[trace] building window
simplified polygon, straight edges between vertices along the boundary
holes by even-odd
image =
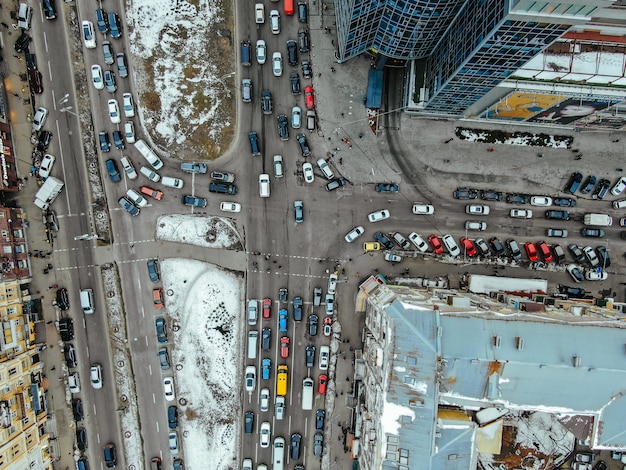
[[[415,378],[407,376],[405,376],[404,381],[406,384],[413,385],[415,384]]]
[[[9,374],[9,376],[13,376],[13,375],[17,374],[17,368],[15,367],[11,368],[10,368],[8,372]]]
[[[417,359],[414,357],[409,356],[406,358],[406,362],[409,364],[413,364],[413,365],[417,364]]]

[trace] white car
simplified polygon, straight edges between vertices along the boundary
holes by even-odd
[[[95,36],[93,23],[89,21],[82,21],[82,27],[83,37],[86,48],[91,49],[96,48],[96,40]]]
[[[387,210],[378,210],[380,211],[373,212],[368,215],[368,220],[373,223],[387,219],[390,217],[390,212]]]
[[[358,226],[356,227],[346,234],[344,238],[346,242],[351,243],[362,235],[363,235],[364,231],[364,227],[362,226]]]
[[[585,246],[582,250],[591,266],[594,267],[599,266],[600,262],[595,252],[592,247],[588,246]]]
[[[94,87],[98,90],[102,90],[104,87],[103,73],[100,65],[93,65],[91,68],[91,72],[92,80]]]
[[[452,236],[453,235],[447,234],[442,237],[442,241],[444,245],[448,251],[451,256],[455,257],[459,256],[460,252],[460,250],[456,242]]]
[[[270,400],[270,392],[268,388],[263,388],[260,392],[260,409],[263,413],[264,412],[269,410]]]
[[[128,157],[123,156],[120,160],[122,164],[124,170],[128,178],[132,180],[136,179],[138,176],[136,171],[132,163],[128,158]]]
[[[220,210],[224,211],[225,212],[230,212],[237,213],[241,211],[241,206],[239,203],[229,202],[221,202],[220,205]]]
[[[32,128],[34,132],[38,132],[42,129],[48,114],[48,110],[43,107],[39,107],[35,113],[32,123]]]
[[[143,166],[140,169],[140,173],[144,176],[146,177],[153,182],[157,183],[159,182],[161,178],[159,174],[158,174],[154,171],[153,170]]]
[[[126,121],[124,125],[124,132],[127,143],[133,143],[136,141],[134,125],[132,121]]]
[[[427,251],[428,251],[429,247],[427,243],[424,241],[422,237],[415,232],[412,232],[408,237],[409,241],[421,252],[423,253]]]
[[[466,207],[465,211],[467,214],[474,215],[489,215],[490,211],[490,207],[486,205],[474,204],[470,204],[472,205],[466,205]]]
[[[608,273],[601,269],[597,268],[595,269],[591,269],[586,271],[585,274],[585,278],[590,281],[602,281],[607,279],[608,277]]]
[[[279,52],[274,52],[272,58],[272,66],[273,76],[278,77],[282,76],[282,54]]]
[[[117,124],[121,122],[121,118],[118,103],[116,99],[112,99],[108,100],[108,110],[111,122],[114,124]]]
[[[434,213],[434,207],[433,205],[423,204],[415,203],[412,208],[412,212],[413,214],[422,215],[430,215]]]
[[[123,105],[124,113],[126,117],[134,117],[135,115],[133,98],[131,93],[124,93],[123,96]]]
[[[293,129],[299,129],[301,126],[302,115],[302,111],[300,107],[296,106],[292,108],[292,115],[291,124]]]
[[[510,212],[510,217],[515,218],[519,218],[528,219],[532,218],[532,214],[533,215],[531,210],[523,209],[511,209]]]
[[[163,384],[164,394],[166,401],[172,401],[175,399],[174,384],[173,380],[171,377],[167,377],[163,379]]]
[[[278,10],[271,10],[269,15],[270,23],[272,34],[276,34],[275,35],[280,33],[280,14]]]
[[[140,193],[135,190],[131,188],[129,188],[126,193],[126,196],[130,199],[132,203],[139,207],[145,207],[148,203],[148,202]]]
[[[267,56],[267,48],[266,43],[264,40],[260,39],[256,41],[256,52],[257,62],[262,65],[266,62]]]
[[[399,256],[394,254],[388,253],[387,252],[384,256],[384,260],[390,262],[394,263],[398,263],[402,261],[402,258]]]
[[[329,346],[323,345],[325,346],[321,346],[320,345],[318,358],[319,362],[319,369],[322,370],[327,370],[329,365],[330,354],[330,350]]]
[[[620,195],[626,188],[626,177],[620,177],[611,190],[611,193],[616,196]]]
[[[68,382],[69,388],[71,393],[79,393],[80,391],[80,383],[78,371],[68,375]]]
[[[255,366],[247,366],[245,370],[245,389],[248,393],[252,393],[255,389],[256,383],[256,370]]]
[[[264,4],[262,3],[256,3],[255,6],[255,22],[258,24],[263,24],[264,22],[264,15],[265,17],[264,8]]]
[[[168,433],[168,438],[170,453],[173,455],[178,455],[179,451],[178,434],[174,431]]]
[[[40,167],[38,173],[41,178],[47,178],[50,174],[52,168],[55,162],[55,157],[49,154],[45,154],[41,162]]]
[[[100,364],[93,364],[90,369],[90,378],[93,389],[101,389],[103,385],[102,382],[102,370]]]
[[[310,184],[314,182],[314,176],[313,167],[311,163],[305,162],[302,167],[305,181],[305,182]]]
[[[261,423],[260,430],[260,446],[261,448],[265,448],[269,447],[270,442],[271,438],[271,426],[269,422],[266,421]]]
[[[543,196],[532,196],[530,202],[530,204],[534,206],[538,206],[547,207],[552,205],[552,199],[551,197]]]
[[[334,174],[328,163],[325,159],[321,158],[317,160],[317,164],[326,179],[331,180],[334,178]]]
[[[253,470],[253,464],[251,459],[247,458],[243,460],[242,465],[242,470]],[[258,470],[258,465],[257,468]]]

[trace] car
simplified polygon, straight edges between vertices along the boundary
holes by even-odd
[[[79,393],[80,391],[80,381],[78,372],[75,372],[68,375],[68,377],[67,382],[71,393]]]
[[[102,46],[103,53],[104,59],[105,64],[110,65],[114,64],[114,54],[111,45],[112,44],[108,41],[103,41]]]
[[[381,250],[381,244],[377,242],[364,242],[363,246],[363,250],[365,253],[374,251],[378,251]]]
[[[611,184],[610,180],[602,178],[599,182],[592,194],[592,199],[596,199],[600,200],[604,199],[604,198],[608,192]]]
[[[298,43],[299,51],[302,52],[309,52],[309,43],[310,43],[308,30],[304,29],[300,29],[298,33]]]
[[[314,455],[317,457],[321,457],[321,456],[323,452],[323,442],[324,438],[322,433],[318,432],[314,435]]]
[[[583,298],[585,297],[587,293],[585,289],[581,288],[577,288],[564,285],[559,285],[559,293],[567,295],[571,297]]]
[[[307,130],[311,131],[315,130],[316,126],[316,114],[314,110],[307,110],[306,115],[306,126]]]
[[[189,195],[183,195],[181,198],[181,203],[184,205],[202,208],[205,208],[207,205],[207,199],[205,198],[197,197]]]
[[[272,34],[276,34],[275,35],[280,33],[280,14],[278,10],[271,10],[269,15],[270,23]]]
[[[99,135],[99,140],[100,148],[102,152],[107,153],[110,151],[110,147],[111,147],[108,134],[107,132],[100,132]]]
[[[121,53],[117,53],[116,58],[116,62],[119,76],[123,78],[124,78],[128,77],[129,71],[128,73],[128,68],[125,55],[122,51]]]
[[[320,346],[318,358],[318,366],[320,370],[327,370],[329,365],[330,357],[330,350],[329,346],[324,345]],[[328,319],[332,320],[329,316],[324,320]]]
[[[233,184],[229,183],[215,183],[213,182],[209,184],[209,192],[234,195],[237,194],[237,186]]]
[[[269,447],[270,442],[271,438],[271,426],[269,422],[266,421],[261,423],[259,434],[260,438],[260,447],[265,448]]]
[[[515,240],[511,239],[509,239],[505,242],[510,252],[511,257],[516,261],[517,261],[521,260],[522,256],[521,251],[518,244]]]
[[[550,237],[557,237],[566,238],[568,235],[568,230],[560,229],[546,229],[546,235]]]
[[[587,237],[604,238],[605,236],[605,231],[601,229],[588,228],[584,228],[582,229],[581,230],[581,235]]]
[[[166,348],[160,348],[158,352],[158,356],[161,370],[168,370],[170,369],[170,365],[169,356]]]
[[[271,299],[267,298],[264,298],[262,302],[262,318],[267,320],[271,318],[271,309],[272,303]]]
[[[344,186],[347,182],[346,178],[341,177],[339,178],[334,179],[325,185],[327,186],[325,187],[327,191],[332,191]]]
[[[262,340],[261,344],[263,352],[264,351],[269,351],[271,346],[271,328],[263,328],[262,331]]]
[[[107,101],[108,107],[108,111],[110,119],[113,124],[117,124],[121,122],[121,117],[118,103],[116,99],[111,99]]]
[[[118,169],[116,161],[113,159],[108,159],[105,161],[105,165],[109,176],[112,182],[116,183],[121,181],[121,176]]]
[[[313,306],[316,307],[320,306],[322,297],[322,288],[320,287],[315,287],[313,291]]]
[[[93,23],[89,21],[82,21],[81,26],[83,37],[84,44],[87,49],[91,49],[96,48],[96,40],[95,36]]]
[[[142,186],[140,189],[141,193],[150,197],[156,200],[162,200],[163,196],[163,192],[159,190],[156,190],[147,186]]]
[[[595,186],[597,182],[597,180],[596,176],[592,175],[590,175],[582,186],[581,191],[582,194],[587,194],[591,192]]]
[[[565,192],[569,192],[570,194],[574,194],[579,187],[581,182],[582,182],[583,176],[582,174],[578,172],[573,172],[575,173],[572,173],[565,186],[564,190]]]
[[[294,297],[293,304],[293,315],[294,321],[301,321],[302,319],[303,307],[303,300],[301,297],[297,296],[298,297]]]
[[[113,72],[109,70],[105,70],[104,73],[104,83],[106,91],[110,93],[114,93],[117,89],[116,81],[115,80],[114,74]]]
[[[300,457],[300,451],[301,435],[298,433],[293,433],[291,436],[291,459],[295,461],[296,459],[297,461]]]
[[[374,239],[377,241],[388,250],[393,248],[394,247],[394,243],[386,236],[381,232],[376,232],[374,235]]]
[[[581,249],[576,245],[572,244],[567,247],[577,263],[583,263],[585,260],[585,256]]]
[[[73,320],[68,317],[62,318],[58,321],[58,327],[61,338],[61,340],[66,342],[74,339],[74,331]]]
[[[283,333],[287,333],[288,327],[288,314],[286,309],[283,309],[279,310],[279,332]]]
[[[150,280],[153,282],[158,282],[160,279],[160,277],[158,269],[158,260],[156,259],[151,259],[147,261],[147,268]]]
[[[267,57],[267,48],[266,43],[264,40],[260,39],[256,41],[256,55],[257,61],[259,65],[265,64]]]
[[[270,402],[270,392],[268,388],[264,388],[262,389],[261,389],[259,398],[260,402],[260,409],[263,413],[269,410]]]
[[[288,120],[286,116],[287,115],[282,114],[278,116],[277,117],[277,125],[279,138],[283,141],[287,141],[289,139]]]
[[[305,348],[305,361],[306,367],[310,369],[314,367],[315,351],[315,346],[311,345],[310,345]]]
[[[308,316],[308,334],[311,336],[316,336],[317,334],[318,322],[318,316],[313,314]]]
[[[304,178],[306,183],[312,183],[314,180],[314,176],[313,167],[311,163],[305,162],[302,166]]]
[[[30,42],[32,39],[24,30],[20,36],[19,36],[14,44],[14,48],[16,52],[20,53],[26,51]]]
[[[42,130],[48,115],[48,111],[47,108],[41,107],[36,110],[36,111],[33,117],[32,126],[32,130],[35,132]]]
[[[566,268],[567,272],[571,275],[572,279],[576,282],[581,282],[585,279],[581,271],[581,269],[574,264],[568,264]]]
[[[460,200],[475,199],[478,197],[478,190],[474,189],[462,188],[456,188],[458,189],[453,192],[453,197]]]
[[[302,117],[302,111],[300,107],[296,106],[292,108],[292,117],[291,124],[293,129],[298,129],[301,127]]]
[[[38,171],[39,177],[44,179],[51,175],[50,174],[55,162],[55,157],[49,154],[45,154],[41,161],[40,166]]]
[[[325,422],[325,410],[319,409],[316,411],[315,426],[316,431],[323,431]]]
[[[80,451],[84,451],[88,448],[87,441],[87,437],[85,428],[81,427],[76,429],[75,434],[76,439],[77,447]]]
[[[589,246],[585,246],[582,250],[587,260],[592,267],[596,267],[600,265],[600,263],[599,259],[593,249]]]
[[[289,354],[289,352],[290,338],[286,336],[283,336],[280,341],[280,352],[281,358],[288,358]]]
[[[275,401],[275,419],[278,420],[283,420],[285,415],[285,397],[283,396],[276,396]]]
[[[42,76],[39,70],[32,70],[28,72],[29,84],[33,93],[38,94],[43,93]]]
[[[178,455],[179,451],[178,435],[177,432],[173,431],[168,433],[169,450],[172,455]]]
[[[68,368],[76,368],[77,366],[76,354],[76,350],[74,346],[70,343],[69,343],[64,346],[63,350],[64,356],[65,361]]]
[[[492,191],[488,190],[484,190],[482,191],[481,192],[481,199],[485,200],[496,201],[502,201],[503,197],[502,193],[500,192]]]
[[[158,309],[162,309],[164,306],[164,302],[163,289],[161,288],[154,288],[153,291],[153,305]]]
[[[466,256],[473,257],[477,256],[477,251],[474,245],[470,239],[466,237],[462,237],[460,240],[461,248]]]
[[[604,270],[599,267],[594,269],[588,270],[586,270],[585,274],[585,278],[590,281],[599,281],[606,280],[608,277],[608,273]]]
[[[252,393],[255,389],[256,383],[256,370],[255,366],[247,366],[245,370],[245,389],[248,393]]]
[[[100,364],[93,364],[90,368],[90,376],[91,384],[94,389],[101,389],[103,385],[102,382],[102,369]]]
[[[408,235],[408,239],[419,251],[423,253],[428,251],[429,248],[428,245],[420,235],[415,232],[413,232]]]
[[[244,414],[244,431],[246,434],[250,434],[253,432],[254,426],[254,413],[251,411],[249,411]]]
[[[467,205],[465,209],[466,214],[475,215],[489,215],[490,211],[490,207],[485,205],[473,204],[471,205]]]
[[[326,394],[328,381],[328,376],[324,374],[320,374],[318,378],[318,393],[322,395]]]
[[[113,12],[109,12],[108,14],[109,32],[110,36],[116,39],[121,37],[122,33],[120,24],[120,20],[117,14]]]
[[[442,237],[442,242],[445,247],[451,256],[454,257],[458,256],[460,254],[460,250],[454,239],[451,234],[447,234]]]
[[[563,249],[560,245],[553,245],[552,247],[552,251],[555,259],[557,263],[563,263],[565,260],[565,253]]]
[[[396,183],[377,183],[375,186],[375,191],[377,192],[381,192],[398,193],[399,191],[399,185]]]
[[[551,197],[543,196],[532,196],[530,200],[530,204],[534,206],[538,206],[547,207],[552,205],[552,199]]]
[[[132,163],[128,158],[129,157],[123,157],[120,159],[125,173],[130,180],[133,180],[137,178],[137,173]]]
[[[308,140],[305,134],[296,134],[296,139],[299,145],[301,152],[302,156],[305,158],[309,156],[310,156],[311,152],[308,142]]]
[[[37,150],[43,152],[47,151],[53,137],[53,135],[50,131],[44,130],[45,131],[41,131],[38,137],[37,146]]]
[[[533,215],[531,210],[521,209],[511,209],[510,212],[510,217],[515,218],[519,218],[528,219],[532,218],[532,214]]]
[[[527,196],[522,194],[507,194],[506,199],[505,199],[507,203],[514,204],[528,204],[530,200],[531,199]]]
[[[565,221],[569,220],[569,212],[564,210],[549,210],[545,211],[545,217],[546,219],[557,220],[565,220]]]
[[[301,67],[304,78],[308,79],[312,78],[312,69],[310,64],[309,61],[307,61],[303,60],[301,63]]]
[[[82,399],[78,398],[74,398],[76,399],[72,399],[72,409],[73,417],[75,421],[82,421],[84,418],[84,412],[83,408]]]
[[[389,218],[390,216],[390,212],[386,209],[382,209],[368,214],[368,218],[369,222],[373,223],[381,221]]]
[[[326,179],[331,180],[334,178],[334,174],[328,163],[324,158],[319,158],[316,163],[322,172],[322,173]]]
[[[261,363],[262,377],[263,380],[268,380],[270,379],[271,371],[271,359],[267,358],[263,358]]]
[[[410,242],[399,232],[394,232],[392,233],[391,233],[393,240],[400,246],[402,250],[409,250],[411,246]]]
[[[430,215],[434,213],[434,206],[432,205],[415,203],[412,207],[412,213],[418,215]]]
[[[218,181],[229,183],[233,183],[235,180],[235,174],[222,171],[212,171],[209,175],[211,179]],[[206,171],[203,172],[201,171],[204,165],[205,164],[193,164],[200,170],[196,173],[205,173]],[[192,170],[187,170],[190,171]]]
[[[575,200],[571,198],[554,198],[553,203],[553,204],[557,206],[568,207],[575,207],[576,205],[576,200]]]
[[[626,177],[620,177],[614,185],[610,190],[612,195],[617,196],[621,194],[626,188]]]
[[[442,254],[444,250],[442,243],[440,239],[437,235],[433,234],[431,234],[428,238],[428,240],[435,254]]]
[[[125,117],[134,117],[135,115],[133,98],[131,93],[124,93],[123,96],[123,105],[124,113]]]
[[[272,100],[272,96],[270,91],[266,90],[264,90],[261,94],[261,102],[263,113],[267,115],[272,114],[273,107]]]
[[[95,14],[96,12],[96,23],[98,27],[99,32],[106,35],[107,34],[109,29],[108,26],[108,19],[106,14],[104,10],[102,9],[96,9]]]
[[[401,256],[390,253],[385,253],[384,256],[384,260],[393,263],[399,263],[402,261],[402,257]]]
[[[332,328],[333,322],[332,317],[325,317],[323,323],[323,335],[327,337],[331,336],[332,332]]]
[[[117,465],[116,448],[113,443],[109,443],[103,448],[103,452],[105,464],[107,468],[113,468]]]
[[[487,225],[485,222],[477,221],[466,221],[465,224],[465,229],[468,230],[484,231],[487,229]]]
[[[541,253],[544,260],[544,262],[549,263],[553,261],[554,260],[550,248],[545,241],[541,241],[536,243],[536,245],[538,249]]]
[[[279,52],[274,52],[272,58],[272,70],[274,77],[278,77],[282,76],[283,71],[282,64],[283,59],[282,58],[282,54]]]
[[[295,40],[290,40],[286,42],[287,50],[288,63],[290,66],[294,66],[298,65],[298,48],[297,44]]]
[[[311,86],[306,86],[304,91],[305,93],[305,105],[307,110],[311,110],[315,108],[315,95],[314,88]]]
[[[489,240],[489,243],[497,256],[501,256],[505,255],[506,251],[504,246],[502,242],[499,238],[495,237],[494,237]]]
[[[288,300],[288,289],[286,288],[280,288],[279,291],[279,301],[283,302],[287,302]]]
[[[489,255],[491,253],[488,244],[481,238],[474,240],[474,244],[477,249],[478,252],[479,250],[479,254],[483,256]]]
[[[291,92],[293,95],[297,95],[301,94],[301,87],[299,74],[296,72],[292,72],[290,75]]]
[[[159,343],[165,343],[168,341],[166,329],[166,323],[164,318],[163,317],[159,317],[155,319],[155,326],[157,337],[158,344]]]
[[[344,240],[349,243],[353,242],[355,240],[364,234],[364,227],[362,226],[358,226],[354,228],[344,236]]]
[[[220,205],[220,210],[226,212],[228,212],[237,213],[241,211],[241,206],[239,203],[229,202],[221,202]]]
[[[537,261],[538,259],[538,254],[537,249],[534,243],[532,242],[526,242],[524,245],[527,256],[530,261]]]
[[[611,264],[611,262],[607,247],[605,246],[599,246],[597,247],[596,248],[596,252],[600,261],[600,264],[604,269],[608,268]]]
[[[140,208],[134,205],[126,196],[123,196],[118,199],[118,204],[127,212],[132,216],[138,216],[140,213]]]

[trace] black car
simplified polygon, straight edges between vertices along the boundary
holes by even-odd
[[[607,179],[601,179],[597,186],[596,187],[592,195],[592,199],[597,199],[602,200],[606,195],[611,185],[611,182]]]
[[[462,200],[472,199],[476,199],[478,196],[478,190],[474,189],[462,188],[458,188],[453,194],[454,198]]]
[[[76,351],[74,347],[71,343],[67,343],[63,349],[65,361],[68,368],[77,368]]]
[[[306,367],[310,369],[314,367],[315,351],[316,350],[315,346],[311,345],[310,345],[306,347],[305,352],[305,363]]]
[[[15,43],[14,46],[15,51],[19,53],[23,52],[27,50],[30,42],[32,39],[29,35],[24,32],[22,32],[22,33],[18,38]]]
[[[582,228],[584,229],[581,229],[581,235],[586,237],[590,237],[601,238],[605,237],[605,231],[601,229],[586,228]]]
[[[559,293],[567,295],[571,297],[581,297],[579,298],[585,297],[587,293],[585,289],[581,288],[577,288],[564,285],[559,285]]]
[[[36,70],[38,69],[36,59],[36,55],[31,53],[27,53],[25,54],[27,70],[29,71]]]
[[[298,34],[299,50],[301,52],[308,52],[309,50],[309,34],[307,30],[300,30]]]
[[[59,308],[64,311],[69,310],[70,306],[69,300],[68,293],[66,288],[61,288],[57,290],[56,295],[56,301]]]
[[[375,191],[378,192],[385,192],[398,193],[399,191],[399,185],[395,183],[377,183],[375,187]]]
[[[602,460],[601,461],[600,459],[594,468],[594,470],[607,470],[607,464]]]
[[[160,277],[158,269],[158,260],[156,259],[152,259],[147,261],[147,268],[150,280],[153,282],[158,282],[160,279]]]
[[[559,263],[563,263],[565,260],[565,253],[563,249],[560,245],[553,245],[552,247],[552,251],[556,262]]]
[[[50,143],[54,135],[50,132],[45,130],[39,134],[37,146],[37,150],[44,152],[48,149]]]
[[[293,313],[294,321],[301,321],[302,319],[302,310],[303,302],[302,298],[298,296],[293,299]]]
[[[376,232],[374,235],[375,240],[377,241],[385,247],[385,249],[391,249],[394,247],[394,243],[386,236],[381,232]]]
[[[87,439],[86,432],[84,428],[77,428],[76,431],[76,440],[77,446],[79,450],[84,451],[87,449]]]
[[[296,66],[298,63],[298,48],[297,44],[295,40],[290,40],[288,41],[287,42],[287,60],[290,66]]]
[[[287,141],[289,138],[288,121],[286,115],[282,114],[277,117],[277,122],[278,132],[279,136],[282,141]]]
[[[585,182],[581,190],[582,195],[583,194],[587,194],[591,192],[595,186],[597,182],[597,178],[595,176],[591,175],[590,175]]]
[[[585,257],[582,251],[577,245],[573,244],[572,244],[568,246],[568,248],[576,262],[578,263],[582,263],[585,261]]]
[[[518,245],[516,241],[512,239],[507,239],[506,244],[510,252],[511,256],[514,260],[521,260],[522,255]]]
[[[308,157],[311,153],[307,138],[305,134],[298,134],[296,137],[297,140],[303,157]]]
[[[345,185],[347,181],[342,177],[333,180],[326,184],[326,190],[328,191],[332,191],[344,186],[346,186]]]
[[[121,132],[117,130],[113,132],[113,138],[115,146],[118,149],[125,149],[125,145],[123,137]]]
[[[569,220],[569,213],[568,211],[560,210],[548,210],[546,211],[545,212],[545,218],[547,219],[560,220],[565,220],[565,221]]]
[[[576,200],[575,200],[571,198],[557,198],[553,199],[553,204],[557,206],[570,207],[575,207],[576,205]]]
[[[70,341],[74,339],[74,333],[73,320],[70,318],[63,318],[58,321],[58,326],[62,342],[63,341]]]
[[[296,72],[292,72],[290,76],[291,90],[291,91],[293,95],[297,95],[301,94],[301,87],[299,74]]]
[[[316,411],[315,430],[320,431],[324,429],[325,417],[325,410],[319,409]]]
[[[107,132],[100,132],[99,135],[99,142],[101,151],[106,153],[110,152],[111,145],[110,144],[109,137]]]
[[[298,433],[294,433],[291,437],[291,459],[295,461],[299,459],[300,455],[300,451],[301,435]]]
[[[500,240],[496,237],[489,239],[489,242],[495,253],[499,256],[505,254],[505,250],[504,246]]]
[[[582,174],[578,172],[574,172],[570,177],[564,189],[565,192],[570,192],[568,193],[574,194],[579,187],[581,183],[583,178]]]
[[[42,0],[42,9],[44,13],[44,15],[47,20],[51,20],[56,18],[56,13],[54,4],[54,0]]]
[[[171,429],[176,429],[178,424],[178,416],[177,407],[174,405],[168,407],[168,427]]]
[[[517,204],[528,204],[530,200],[528,196],[520,194],[507,194],[506,198],[506,202],[508,203]]]
[[[262,109],[264,114],[271,114],[273,109],[271,92],[267,90],[263,90],[261,94],[261,99]]]
[[[307,4],[304,2],[298,2],[298,21],[304,23],[308,22],[307,21],[308,15],[308,11]]]
[[[84,418],[84,414],[82,402],[81,398],[77,398],[72,400],[72,409],[73,417],[75,421],[82,421]]]
[[[251,148],[251,152],[253,156],[259,156],[261,155],[257,132],[252,131],[248,135]]]
[[[304,78],[310,79],[312,76],[312,70],[309,62],[307,61],[302,61],[301,65]]]
[[[596,252],[600,261],[600,264],[604,269],[609,267],[611,264],[610,255],[609,257],[608,251],[606,246],[599,246],[596,248]]]
[[[318,316],[313,314],[314,315],[309,315],[308,320],[308,331],[310,336],[316,336],[318,327]]]
[[[31,89],[35,94],[39,94],[43,93],[42,74],[37,70],[31,70],[28,74],[29,82]]]
[[[155,319],[155,328],[157,336],[157,341],[160,343],[165,343],[168,341],[166,327],[166,323],[164,318],[160,317],[159,317]]]
[[[250,434],[253,432],[254,418],[254,413],[251,411],[249,411],[245,413],[244,423],[245,427],[245,430],[244,428],[246,434]]]
[[[229,194],[233,195],[237,193],[237,188],[234,184],[226,183],[213,183],[213,182],[209,184],[209,191],[216,193]]]
[[[269,351],[271,346],[271,329],[269,328],[263,328],[262,333],[262,350],[267,351]]]
[[[481,191],[481,199],[485,200],[494,201],[502,201],[503,197],[502,193],[501,192],[491,191]]]

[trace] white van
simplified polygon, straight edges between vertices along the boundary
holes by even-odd
[[[273,464],[272,466],[272,470],[283,470],[284,466],[284,455],[285,441],[283,437],[275,437],[272,454],[272,460]]]
[[[265,198],[271,197],[270,196],[270,179],[269,174],[260,174],[259,177],[259,191],[260,197]]]
[[[93,314],[95,311],[95,309],[92,289],[81,289],[80,292],[80,301],[82,309],[85,314]]]
[[[308,377],[303,380],[302,403],[302,410],[312,410],[313,405],[314,383],[314,379]]]
[[[274,173],[276,178],[281,178],[284,176],[283,167],[283,159],[281,155],[275,155],[273,158]]]
[[[161,179],[161,183],[166,186],[178,189],[180,189],[183,187],[184,183],[182,179],[167,176],[163,176]]]
[[[257,355],[258,344],[258,340],[259,332],[254,330],[248,332],[248,351],[247,355],[248,359],[256,359]]]
[[[17,23],[18,27],[28,31],[31,27],[32,9],[28,4],[24,3],[20,3],[19,6],[17,16]]]

